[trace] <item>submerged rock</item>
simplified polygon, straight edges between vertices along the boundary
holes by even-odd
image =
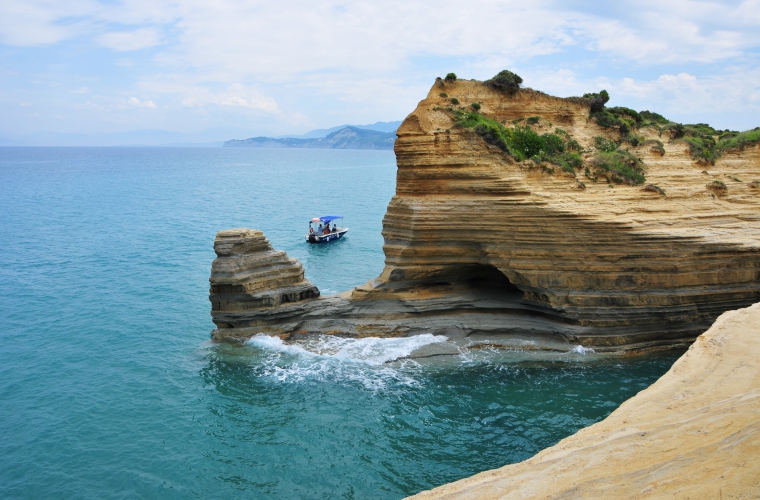
[[[534,159],[520,162],[503,149],[487,142],[472,129],[457,125],[457,113],[478,102],[478,114],[500,124],[527,123],[540,134],[558,131],[575,140],[586,158],[603,136],[615,140],[614,132],[589,119],[589,101],[575,98],[561,99],[525,88],[509,95],[475,80],[439,81],[399,127],[395,150],[398,168],[396,192],[383,221],[386,267],[378,278],[343,294],[315,299],[316,288],[304,280],[301,265],[282,256],[306,293],[291,295],[291,281],[266,280],[266,291],[238,291],[220,264],[212,268],[211,300],[216,339],[248,337],[259,332],[282,335],[316,332],[352,336],[375,335],[410,335],[423,332],[466,335],[475,332],[555,334],[576,345],[593,346],[597,351],[681,345],[691,342],[723,312],[760,301],[760,200],[755,189],[737,182],[720,198],[705,187],[704,165],[693,159],[687,144],[673,140],[655,155],[647,141],[659,142],[661,131],[641,128],[641,145],[630,148],[646,164],[646,180],[668,195],[644,191],[641,187],[598,182],[589,176],[580,190],[576,174],[551,169]],[[709,171],[712,177],[760,178],[760,145],[725,153]],[[267,251],[244,245],[236,247],[236,266],[255,269],[248,284],[255,284],[270,262]],[[462,103],[461,109],[452,109],[451,96]],[[222,231],[216,241],[233,238]],[[217,252],[221,260],[232,258]]]

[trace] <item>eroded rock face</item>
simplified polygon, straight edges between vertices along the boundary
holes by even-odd
[[[757,498],[760,494],[760,371],[760,303],[748,308],[723,314],[658,381],[623,404],[603,421],[584,429],[523,462],[479,474],[411,497],[417,499],[452,499],[652,498]]]
[[[663,150],[644,145],[632,149],[647,165],[647,182],[660,187],[659,191],[638,186],[610,185],[561,172],[550,175],[526,162],[519,163],[469,130],[455,127],[449,99],[454,96],[464,105],[479,102],[481,115],[503,122],[534,116],[541,118],[533,127],[541,134],[560,126],[585,148],[592,148],[595,136],[612,137],[612,132],[589,120],[588,102],[578,99],[561,99],[527,89],[509,96],[476,81],[438,82],[401,125],[395,147],[398,168],[396,193],[382,222],[387,266],[379,278],[339,296],[276,306],[266,313],[240,310],[234,300],[219,306],[213,320],[234,327],[223,336],[250,336],[252,326],[273,334],[328,332],[345,335],[406,335],[422,332],[519,332],[559,334],[571,342],[613,349],[677,344],[691,341],[725,311],[746,306],[760,299],[760,190],[750,183],[760,177],[760,150],[757,146],[724,154],[714,166],[694,162],[686,144],[669,141],[652,128],[639,131],[647,138],[660,138],[665,144]],[[719,196],[705,186],[715,179],[726,183],[727,191]]]
[[[319,289],[304,278],[303,266],[298,260],[289,258],[285,252],[274,250],[262,232],[248,229],[234,229],[218,232],[213,246],[217,257],[213,262],[210,280],[210,298],[212,305],[212,315],[218,328],[223,329],[242,326],[239,313],[244,313],[247,319],[247,326],[255,326],[255,320],[249,319],[281,305],[319,297]]]

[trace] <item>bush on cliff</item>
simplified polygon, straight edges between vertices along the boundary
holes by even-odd
[[[608,182],[620,184],[635,185],[639,185],[645,183],[644,168],[644,164],[639,158],[627,151],[617,150],[609,152],[600,152],[591,160],[590,165],[595,177],[605,177]]]
[[[653,124],[654,125],[661,125],[668,124],[670,121],[663,116],[657,113],[652,112],[645,110],[639,113],[643,120],[645,125]]]
[[[514,94],[518,91],[523,80],[519,75],[507,70],[503,70],[496,75],[491,79],[486,81],[485,83],[496,89],[503,91],[510,95]]]
[[[605,138],[600,136],[594,137],[596,149],[601,152],[611,152],[616,150],[618,146],[614,141]]]
[[[611,108],[604,108],[596,112],[592,112],[590,116],[601,126],[605,128],[618,128],[621,133],[625,135],[638,128],[643,123],[643,119],[639,113],[629,108],[623,107],[615,107]]]
[[[598,93],[586,93],[583,97],[589,100],[591,105],[591,113],[599,112],[603,109],[605,104],[609,101],[610,97],[606,90],[603,90]]]
[[[720,152],[716,148],[716,143],[715,139],[709,136],[686,136],[673,142],[684,142],[688,144],[692,158],[701,163],[708,163],[714,165],[716,160],[720,156]]]
[[[739,148],[743,150],[745,147],[754,145],[760,143],[760,127],[739,133],[735,132],[726,132],[721,135],[717,146],[718,150],[723,151],[729,149]]]
[[[445,80],[447,82],[453,82],[457,80],[457,76],[455,73],[451,72],[446,75]]]
[[[508,153],[520,162],[541,154],[547,154],[552,157],[565,151],[565,142],[560,136],[553,134],[546,134],[540,135],[527,126],[522,127],[518,126],[512,129],[505,127],[496,121],[485,117],[478,113],[453,110],[456,126],[471,129],[488,143],[496,146]]]

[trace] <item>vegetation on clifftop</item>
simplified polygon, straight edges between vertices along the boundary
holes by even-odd
[[[519,162],[530,160],[539,165],[546,163],[557,166],[570,173],[575,174],[577,168],[581,168],[582,160],[577,151],[577,142],[571,140],[567,132],[557,129],[557,134],[549,133],[539,134],[528,126],[517,126],[509,128],[476,112],[468,112],[457,110],[452,110],[458,127],[471,129],[488,143],[498,147],[503,151],[509,154]],[[553,167],[546,169],[553,173]]]
[[[672,142],[682,142],[688,145],[692,158],[700,163],[713,164],[726,149],[741,148],[760,142],[760,127],[749,131],[741,132],[726,130],[717,130],[705,123],[691,124],[681,124],[670,120],[659,114],[647,110],[640,112],[624,107],[604,107],[610,95],[603,89],[597,94],[585,94],[584,98],[590,101],[590,118],[603,128],[617,128],[621,135],[621,140],[628,142],[634,146],[643,143],[642,139],[635,131],[645,128],[654,128],[661,137],[665,131],[669,134]],[[664,155],[664,146],[661,142],[656,148]]]
[[[518,91],[523,80],[520,76],[508,70],[503,70],[496,75],[491,79],[486,81],[485,83],[496,89],[503,91],[510,95],[515,93]]]
[[[584,151],[580,144],[564,130],[555,127],[554,133],[536,131],[546,127],[539,116],[520,117],[509,124],[480,115],[481,104],[475,101],[465,108],[455,96],[450,98],[451,107],[441,108],[453,114],[455,126],[472,130],[486,142],[499,148],[519,162],[531,161],[530,169],[539,166],[546,172],[554,173],[554,165],[574,175],[577,169],[582,168],[588,178],[596,181],[603,177],[609,183],[640,185],[645,183],[645,164],[634,152],[639,146],[648,146],[651,152],[666,154],[665,144],[660,139],[646,139],[653,133],[644,129],[654,129],[661,138],[665,135],[673,143],[682,142],[688,146],[693,159],[699,162],[712,164],[728,149],[741,148],[760,143],[760,127],[744,132],[717,130],[706,124],[682,124],[672,121],[657,113],[646,110],[639,112],[623,106],[605,107],[611,96],[605,89],[597,93],[588,93],[581,97],[567,99],[588,103],[590,110],[589,118],[603,128],[614,129],[618,132],[617,138],[596,137],[593,147]],[[511,71],[504,70],[483,83],[511,96],[520,90],[523,79]],[[648,185],[647,190],[665,194],[658,186]],[[455,75],[449,74],[445,80],[454,81]],[[440,97],[448,97],[444,92]]]

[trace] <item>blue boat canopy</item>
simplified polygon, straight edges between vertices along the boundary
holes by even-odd
[[[324,216],[317,218],[312,219],[312,222],[316,222],[318,221],[323,223],[327,223],[337,219],[342,219],[343,217],[342,216],[332,215],[326,215],[328,216]]]

